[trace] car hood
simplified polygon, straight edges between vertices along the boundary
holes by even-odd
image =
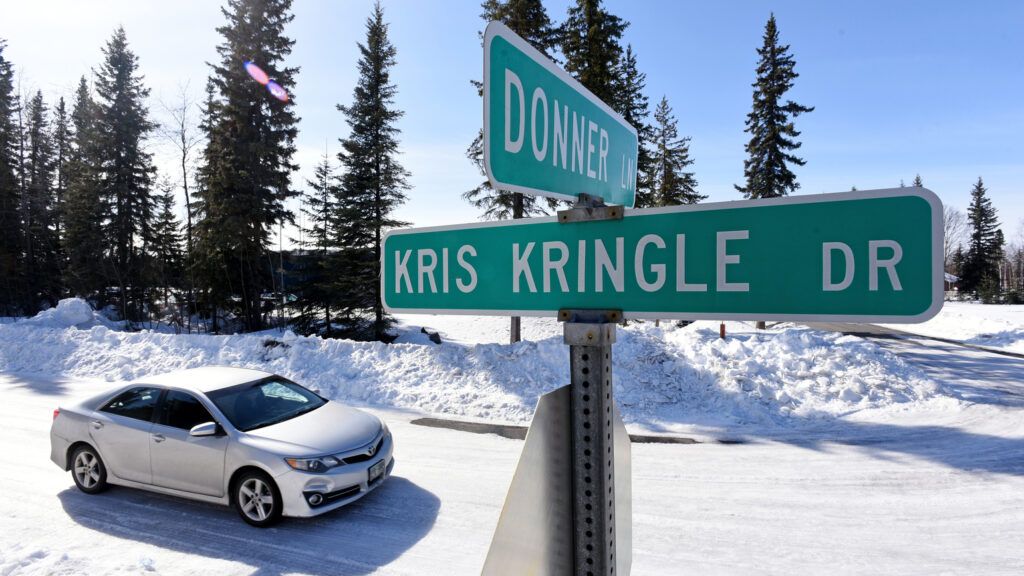
[[[334,402],[329,402],[319,408],[295,418],[273,425],[246,432],[248,443],[257,447],[285,456],[301,457],[334,454],[359,448],[372,441],[380,432],[382,425],[378,418],[356,409]]]

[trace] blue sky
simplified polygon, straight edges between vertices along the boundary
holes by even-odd
[[[749,110],[756,55],[767,16],[775,11],[783,42],[790,44],[801,76],[790,96],[817,110],[798,119],[806,167],[796,169],[802,194],[893,187],[917,175],[948,204],[964,211],[973,182],[982,175],[1009,239],[1019,241],[1024,204],[1024,2],[699,2],[606,0],[607,9],[631,22],[623,40],[634,45],[653,105],[664,94],[674,108],[682,134],[692,136],[691,151],[700,188],[713,202],[740,199],[731,186],[742,181],[744,118]],[[399,86],[398,106],[407,113],[401,122],[403,162],[412,173],[410,199],[398,216],[419,226],[476,221],[480,215],[459,196],[482,179],[463,154],[482,122],[482,104],[468,80],[481,77],[482,53],[477,33],[483,27],[478,1],[389,0],[384,3],[399,61],[393,76]],[[78,77],[100,63],[100,48],[118,24],[124,25],[153,93],[152,113],[160,117],[159,99],[173,101],[180,85],[187,81],[198,98],[219,38],[213,29],[223,21],[216,0],[164,2],[135,0],[41,1],[5,5],[0,31],[25,89],[42,89],[49,100],[70,95]],[[362,40],[371,0],[296,0],[294,21],[286,32],[297,41],[289,63],[302,67],[294,97],[301,120],[299,141],[300,185],[326,147],[333,155],[347,127],[333,105],[348,102],[355,82],[356,42]],[[545,4],[553,20],[562,21],[569,0],[550,0]],[[168,148],[153,140],[160,165],[171,169]]]

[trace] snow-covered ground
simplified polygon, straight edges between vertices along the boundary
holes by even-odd
[[[633,576],[740,574],[952,574],[1019,575],[1024,569],[1024,396],[1019,389],[999,402],[978,402],[958,412],[916,413],[869,421],[845,421],[827,434],[810,433],[782,440],[748,433],[745,444],[633,445]],[[38,375],[0,374],[0,421],[4,422],[0,454],[0,573],[6,576],[128,574],[204,575],[301,574],[422,576],[479,574],[523,442],[416,426],[408,422],[418,414],[392,410],[373,410],[388,421],[396,439],[397,474],[380,489],[348,508],[311,520],[288,520],[269,531],[245,526],[232,510],[118,487],[98,496],[85,495],[49,460],[48,431],[53,406],[94,393],[110,383]]]
[[[974,345],[1024,354],[1024,305],[987,305],[969,302],[946,302],[938,315],[925,323],[905,325],[901,324],[883,325],[896,329],[921,335],[951,339]]]
[[[200,336],[120,332],[71,302],[41,318],[0,325],[0,490],[0,574],[321,574],[478,575],[523,443],[519,441],[416,426],[409,421],[426,413],[505,422],[527,422],[538,395],[566,382],[567,356],[557,322],[524,318],[525,343],[507,345],[507,318],[403,316],[403,343],[389,346],[280,335]],[[692,445],[633,444],[633,571],[636,576],[694,574],[1022,574],[1024,566],[1024,360],[920,340],[872,341],[785,324],[761,333],[742,323],[728,323],[729,338],[720,341],[716,322],[679,328],[643,323],[619,329],[614,354],[616,393],[630,429],[693,435],[708,442]],[[364,406],[388,420],[396,439],[397,476],[354,506],[313,520],[289,521],[265,532],[246,526],[231,510],[125,489],[90,497],[76,491],[70,476],[49,463],[48,428],[53,407],[145,374],[210,363],[257,367],[289,375],[335,398]],[[442,332],[444,344],[430,344],[420,327]]]

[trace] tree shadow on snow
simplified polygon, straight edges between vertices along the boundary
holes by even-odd
[[[176,551],[246,564],[254,569],[253,575],[274,576],[286,573],[302,573],[318,575],[361,575],[371,573],[395,560],[424,537],[435,523],[441,503],[435,495],[403,477],[392,477],[377,489],[357,502],[317,517],[308,519],[286,518],[270,529],[258,529],[245,524],[234,510],[228,507],[201,503],[134,489],[115,487],[99,495],[87,495],[72,487],[57,494],[64,509],[72,519],[83,526],[121,538],[134,540]]]
[[[16,388],[22,388],[30,390],[38,394],[58,396],[67,395],[69,388],[68,384],[74,380],[68,378],[45,375],[18,373],[3,373],[0,383],[9,384]]]

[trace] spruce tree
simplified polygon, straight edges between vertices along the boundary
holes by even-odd
[[[486,22],[497,21],[504,24],[538,50],[550,58],[557,43],[557,31],[553,26],[540,0],[485,0],[482,4],[481,18]],[[544,204],[537,198],[531,195],[494,190],[488,179],[484,178],[480,184],[462,195],[474,207],[483,209],[483,218],[488,219],[522,218],[544,213]],[[483,135],[481,130],[467,150],[466,155],[478,169],[482,178],[486,176],[483,163]],[[482,97],[482,82],[472,81],[478,92]]]
[[[23,223],[21,217],[21,192],[17,176],[19,136],[15,116],[19,104],[15,92],[13,66],[3,55],[7,43],[0,38],[0,315],[9,316],[27,312],[22,308],[24,295],[23,272]]]
[[[67,163],[67,189],[63,209],[64,222],[63,249],[66,256],[64,283],[71,295],[93,299],[98,307],[106,304],[104,267],[106,246],[104,238],[104,228],[109,216],[109,205],[101,190],[101,142],[98,122],[99,110],[91,95],[86,79],[82,76],[76,91],[71,111],[72,137]]]
[[[784,98],[798,76],[795,70],[795,60],[789,52],[789,45],[780,45],[778,31],[775,18],[772,14],[766,25],[762,47],[757,50],[760,59],[756,71],[751,112],[747,115],[745,131],[752,135],[746,147],[748,157],[744,162],[744,175],[746,182],[744,186],[734,186],[747,198],[768,198],[788,195],[800,187],[789,165],[803,166],[805,161],[793,154],[802,144],[795,139],[801,134],[795,128],[793,119],[801,114],[813,111],[814,107],[806,107]]]
[[[950,260],[949,272],[960,279],[966,258],[962,245],[958,245]]]
[[[359,76],[351,105],[338,105],[350,128],[349,137],[340,140],[343,149],[337,156],[346,171],[342,178],[337,224],[342,263],[340,286],[342,316],[350,325],[350,337],[388,341],[394,339],[389,331],[395,321],[384,311],[380,291],[381,238],[384,230],[407,225],[394,218],[393,212],[406,198],[408,172],[398,162],[399,131],[396,124],[403,114],[394,104],[397,88],[390,78],[391,70],[396,63],[397,50],[390,41],[381,5],[378,1],[366,23],[366,42],[358,44],[361,55],[358,64]]]
[[[171,295],[183,285],[184,271],[184,259],[182,225],[175,212],[174,185],[169,179],[164,179],[159,185],[159,192],[155,198],[155,208],[149,228],[149,236],[147,244],[150,275],[150,284],[157,288],[163,301],[165,309],[169,308]]]
[[[25,270],[30,292],[28,314],[44,306],[55,306],[60,296],[59,248],[55,213],[56,209],[53,186],[54,152],[48,121],[48,111],[41,92],[37,91],[27,106],[26,139],[24,173],[26,196],[23,200],[23,218],[25,230]]]
[[[260,294],[272,288],[273,278],[267,262],[270,239],[280,224],[292,222],[293,215],[284,202],[298,194],[290,186],[290,176],[297,167],[293,162],[298,121],[292,99],[278,100],[248,75],[242,63],[252,60],[289,94],[293,94],[297,69],[284,63],[295,42],[283,34],[286,25],[292,21],[291,0],[229,0],[222,12],[227,22],[216,30],[224,37],[217,50],[221,60],[211,66],[208,97],[202,127],[207,137],[199,175],[195,225],[196,259],[205,298],[211,312],[231,307],[237,297],[237,315],[245,330],[259,330],[264,324]]]
[[[55,212],[55,222],[58,239],[62,239],[64,234],[63,215],[63,207],[67,190],[68,174],[67,170],[72,136],[64,97],[60,97],[54,112],[54,117],[52,139],[54,151],[54,181],[53,186],[56,211]]]
[[[474,206],[483,210],[483,217],[487,219],[518,219],[545,213],[544,206],[552,208],[558,203],[548,198],[543,202],[535,196],[493,189],[484,169],[483,134],[481,130],[465,153],[474,164],[483,178],[479,185],[463,194],[464,198]],[[541,1],[537,0],[485,0],[481,6],[483,10],[481,17],[485,22],[497,21],[502,23],[548,57],[553,59],[553,52],[558,42],[558,30],[553,26]],[[512,317],[510,325],[510,343],[520,341],[520,317]],[[478,93],[482,96],[482,82],[473,81]]]
[[[913,188],[914,187],[923,187],[923,182],[919,174],[917,174],[914,179],[912,183]]]
[[[637,174],[635,208],[642,208],[656,206],[657,202],[653,188],[652,173],[652,154],[649,148],[655,139],[654,128],[649,121],[650,114],[648,97],[644,93],[646,86],[646,74],[639,71],[636,57],[631,44],[627,46],[615,69],[615,84],[616,100],[612,105],[627,122],[636,128],[638,136],[638,155],[636,165]]]
[[[302,212],[308,223],[301,227],[301,240],[297,243],[306,250],[300,256],[300,280],[295,290],[299,296],[294,306],[299,310],[293,322],[298,331],[305,334],[331,335],[332,324],[331,309],[337,306],[336,279],[338,272],[332,264],[337,264],[332,250],[336,236],[335,232],[339,198],[341,191],[338,177],[326,151],[323,157],[315,167],[313,179],[307,181],[308,191],[304,194]]]
[[[692,171],[685,170],[694,163],[689,154],[689,137],[679,138],[677,123],[666,97],[663,97],[656,108],[654,115],[652,168],[653,181],[652,188],[655,206],[670,206],[684,204],[693,204],[707,198],[697,192],[697,182]]]
[[[602,7],[600,0],[578,0],[568,8],[566,21],[562,24],[562,51],[565,57],[565,69],[583,85],[601,100],[614,108],[619,101],[618,79],[615,71],[623,52],[620,42],[623,33],[628,24],[619,17],[611,14]]]
[[[995,210],[986,194],[987,190],[984,185],[981,176],[971,190],[971,202],[968,208],[968,220],[970,228],[968,247],[963,266],[960,286],[962,291],[973,294],[986,285],[986,281],[990,283],[993,276],[998,277],[998,262],[1001,255],[1001,246],[997,246],[998,218]]]
[[[103,49],[104,59],[96,73],[97,103],[97,131],[100,141],[99,149],[101,193],[111,205],[113,211],[105,234],[110,248],[110,280],[117,288],[119,311],[126,324],[141,320],[146,312],[146,295],[142,246],[146,240],[154,206],[152,190],[155,171],[151,154],[146,150],[147,139],[155,126],[149,119],[146,101],[150,91],[144,86],[137,56],[130,50],[124,28],[119,26]]]

